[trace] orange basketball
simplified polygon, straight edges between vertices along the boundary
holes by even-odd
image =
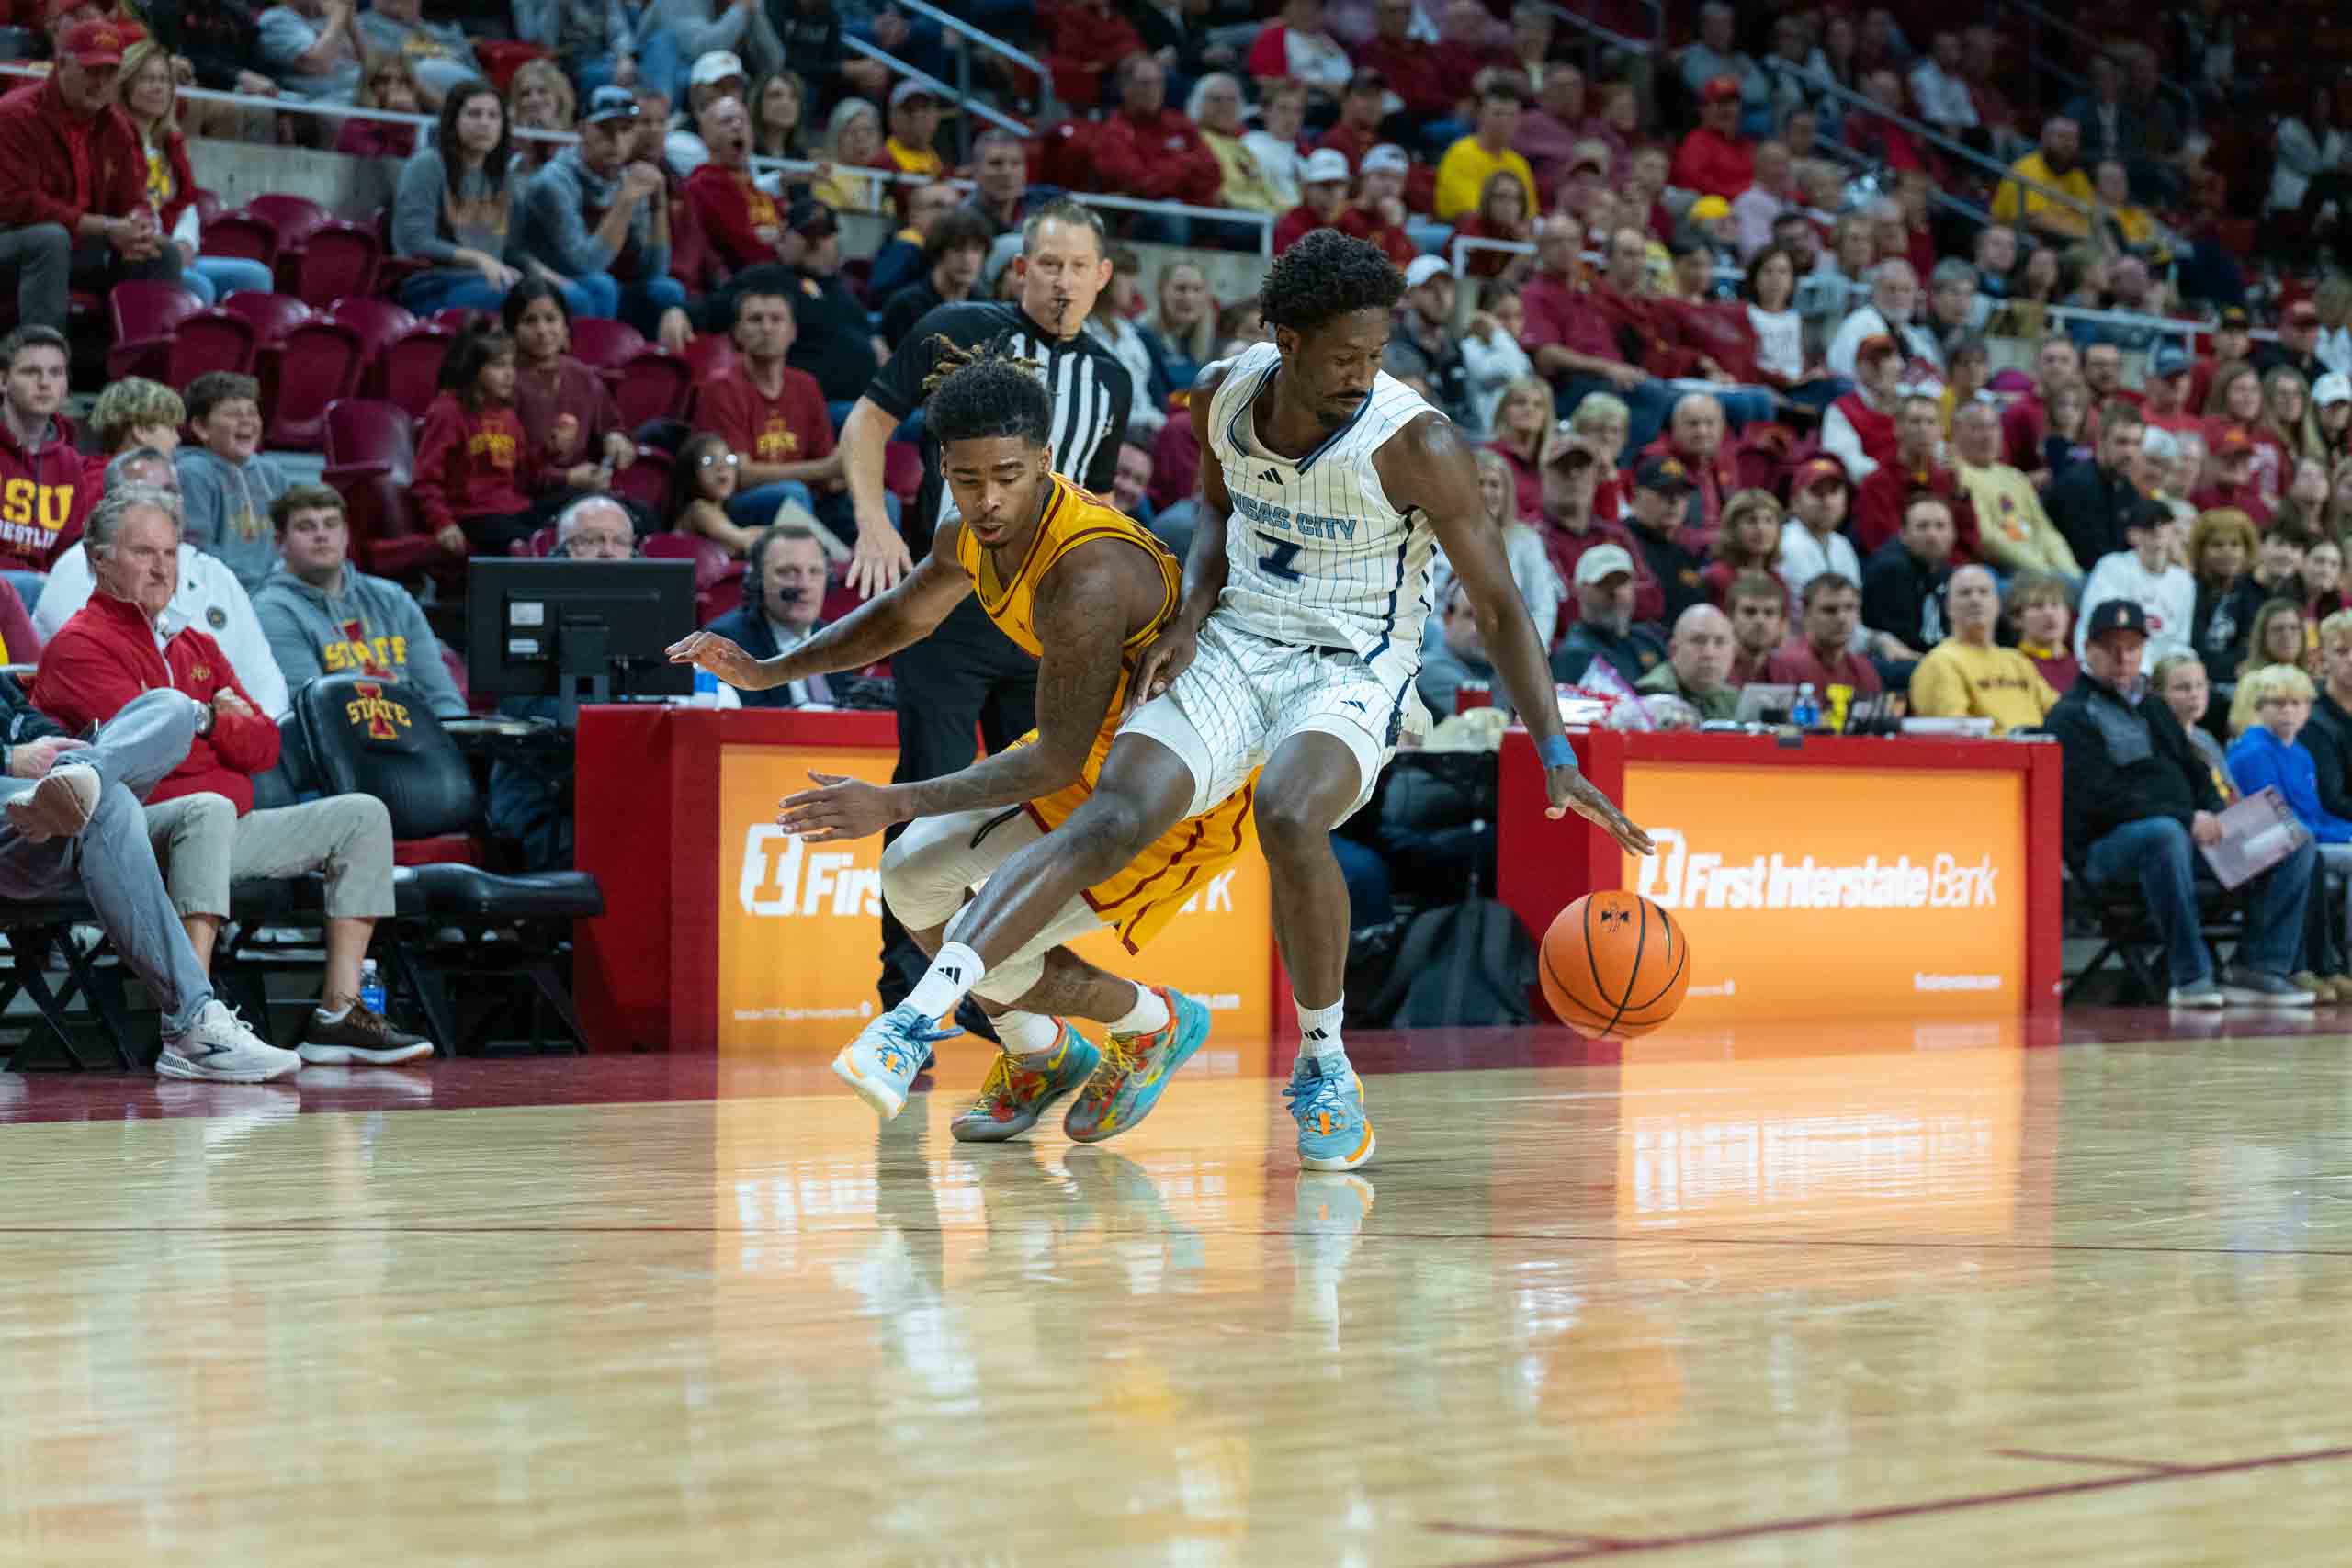
[[[1620,1040],[1639,1037],[1668,1022],[1682,1002],[1691,976],[1685,933],[1664,908],[1631,892],[1606,889],[1578,898],[1557,916],[1544,936],[1540,956],[1541,984],[1547,1001],[1562,1022],[1586,1035]]]

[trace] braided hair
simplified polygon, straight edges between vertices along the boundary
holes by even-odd
[[[1041,377],[1042,365],[1016,357],[1001,347],[962,347],[942,334],[932,339],[934,367],[923,384],[929,430],[943,446],[958,441],[1011,436],[1045,446],[1050,443],[1051,402]]]

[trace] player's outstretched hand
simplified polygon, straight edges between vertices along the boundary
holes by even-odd
[[[761,664],[732,640],[699,630],[673,644],[666,651],[671,663],[693,665],[709,671],[741,691],[762,689],[758,672]]]
[[[912,570],[912,560],[903,538],[895,530],[859,528],[845,581],[851,589],[868,600],[888,591]]]
[[[1197,654],[1197,631],[1184,626],[1179,620],[1162,630],[1141,654],[1129,689],[1124,717],[1136,712],[1143,704],[1163,694]]]
[[[881,787],[853,778],[809,771],[808,777],[820,787],[785,797],[780,804],[776,825],[790,833],[817,841],[854,840],[880,832],[895,820]]]
[[[1655,852],[1650,836],[1632,821],[1577,768],[1555,768],[1547,770],[1547,787],[1551,802],[1546,816],[1557,819],[1570,810],[1604,829],[1627,852],[1647,856]]]

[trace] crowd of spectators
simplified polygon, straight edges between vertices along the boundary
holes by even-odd
[[[136,495],[151,626],[204,626],[217,654],[204,704],[276,720],[306,680],[355,669],[416,685],[435,713],[466,710],[429,616],[468,556],[544,547],[596,559],[656,531],[690,536],[744,563],[729,635],[767,652],[806,637],[842,567],[901,506],[843,463],[853,411],[906,412],[867,393],[935,313],[1022,296],[1025,219],[1065,188],[1165,204],[1108,212],[1110,276],[1082,329],[1135,389],[1117,447],[1115,501],[1182,549],[1192,527],[1198,455],[1183,409],[1202,367],[1260,337],[1245,258],[1331,226],[1383,248],[1407,283],[1385,363],[1480,444],[1481,498],[1559,678],[1666,725],[1731,719],[1746,686],[1805,688],[1830,723],[1884,695],[1917,716],[2056,731],[2068,750],[2069,857],[2093,885],[2148,862],[2139,821],[2073,807],[2121,707],[2192,776],[2136,796],[2201,840],[2205,812],[2250,767],[2306,805],[2287,746],[2320,756],[2314,834],[2351,823],[2328,697],[2299,726],[2284,670],[2324,673],[2352,517],[2352,283],[2328,271],[2352,195],[2331,90],[2301,95],[2278,126],[2267,187],[2234,193],[2211,124],[2240,107],[2210,28],[2109,37],[2073,96],[2024,102],[2016,42],[1972,18],[1703,4],[1662,50],[1592,48],[1537,0],[1287,0],[1269,15],[1236,0],[1061,0],[965,12],[1047,62],[1045,83],[881,0],[517,0],[510,8],[355,0],[50,0],[24,31],[35,77],[0,98],[0,263],[17,274],[0,399],[0,635],[15,662],[44,661],[127,583],[119,532],[85,536],[102,498]],[[74,310],[126,279],[175,281],[203,304],[273,285],[266,266],[206,252],[189,137],[280,140],[398,164],[383,231],[401,305],[466,314],[413,437],[423,550],[401,581],[358,572],[345,503],[262,449],[265,388],[250,376],[99,382],[87,429],[67,415]],[[724,339],[680,422],[635,431],[571,344],[581,322],[612,319],[679,355]],[[2345,960],[2331,924],[2279,891],[2236,989],[2320,994]],[[1440,563],[1420,694],[1442,715],[1493,685],[1475,622]],[[2172,942],[2172,987],[2196,1006],[2236,979]],[[2256,248],[2231,219],[2257,205],[2297,239]],[[883,219],[879,250],[844,258],[846,215]],[[648,443],[669,459],[659,495],[627,479]],[[960,54],[980,93],[967,105],[941,95]],[[827,703],[813,682],[763,701]],[[346,918],[377,913],[363,881]]]

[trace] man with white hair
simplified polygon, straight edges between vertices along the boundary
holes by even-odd
[[[432,1043],[398,1029],[359,1000],[361,967],[377,919],[393,915],[391,827],[384,802],[368,795],[340,795],[286,807],[254,810],[254,777],[279,761],[279,729],[238,681],[218,644],[201,628],[170,626],[166,616],[178,582],[179,502],[169,491],[132,485],[110,492],[89,517],[86,536],[97,592],[45,649],[32,692],[34,704],[71,732],[119,719],[153,692],[159,665],[171,686],[200,707],[184,756],[153,784],[145,826],[166,867],[170,895],[199,970],[209,966],[235,878],[288,878],[323,870],[326,964],[318,1006],[306,1016],[299,1055],[308,1063],[391,1065],[430,1057]],[[265,1058],[254,1071],[262,1077],[277,1076],[284,1066]],[[189,1059],[187,1072],[165,1066],[178,1076],[200,1077],[203,1062]]]
[[[1888,258],[1872,270],[1871,299],[1849,314],[1838,328],[1825,356],[1831,373],[1850,378],[1856,375],[1856,355],[1860,344],[1871,336],[1887,335],[1905,347],[1908,360],[1939,367],[1942,353],[1930,333],[1912,321],[1918,299],[1917,276],[1907,261]]]
[[[576,560],[626,560],[635,557],[636,543],[633,525],[626,509],[608,496],[589,496],[574,502],[560,512],[556,525],[556,546],[562,558]]]
[[[166,615],[173,625],[202,627],[220,644],[239,681],[271,717],[282,717],[290,708],[288,690],[249,595],[226,563],[183,540],[178,550],[178,582]],[[85,542],[77,540],[55,563],[31,616],[35,631],[46,644],[88,602],[95,585]],[[159,447],[141,445],[118,454],[104,469],[104,492],[134,484],[153,486],[176,495],[180,483],[171,457]]]
[[[1690,705],[1702,721],[1726,720],[1736,716],[1740,691],[1729,679],[1736,648],[1731,619],[1712,604],[1701,604],[1686,607],[1673,625],[1667,662],[1649,671],[1634,686],[1640,694],[1674,696]]]
[[[2026,654],[1997,645],[1995,636],[2001,607],[1997,583],[1988,568],[1968,565],[1953,572],[1945,588],[1946,637],[1926,654],[1912,674],[1909,689],[1910,712],[1927,717],[1979,717],[1991,719],[1996,735],[2041,724],[2059,697]]]
[[[89,743],[68,738],[59,725],[31,706],[14,680],[0,675],[0,718],[7,742],[0,747],[0,897],[51,897],[77,885],[124,961],[155,998],[161,1014],[164,1048],[156,1070],[168,1077],[254,1083],[296,1071],[300,1058],[262,1042],[214,992],[177,917],[157,864],[140,800],[182,761],[195,735],[198,706],[177,692],[156,688],[129,703]]]

